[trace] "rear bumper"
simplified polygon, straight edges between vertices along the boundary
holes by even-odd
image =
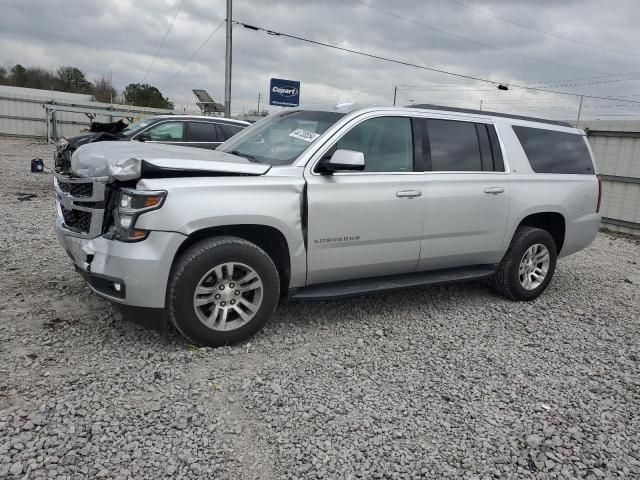
[[[567,223],[566,228],[564,244],[559,256],[562,257],[572,254],[588,246],[596,237],[601,224],[601,216],[599,212],[582,216]]]
[[[157,308],[164,308],[166,291],[171,265],[179,247],[187,237],[179,233],[151,231],[145,241],[128,243],[105,239],[101,237],[86,239],[68,235],[59,220],[56,223],[56,232],[60,242],[93,291],[101,296],[120,304],[134,307]],[[116,288],[116,282],[121,286]]]

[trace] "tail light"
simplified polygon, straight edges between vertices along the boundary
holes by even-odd
[[[600,211],[602,195],[602,179],[600,175],[597,176],[598,182],[598,197],[597,202],[596,213],[599,213]]]

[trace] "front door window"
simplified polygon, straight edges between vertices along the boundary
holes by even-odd
[[[337,142],[336,148],[358,151],[363,153],[365,158],[365,172],[408,172],[413,171],[413,147],[411,121],[408,117],[380,117],[364,121],[353,128]]]
[[[164,122],[152,127],[147,130],[151,141],[166,142],[181,142],[184,138],[184,122]]]

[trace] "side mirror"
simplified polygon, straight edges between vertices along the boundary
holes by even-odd
[[[342,149],[339,149],[334,152],[332,156],[320,162],[319,169],[321,173],[329,174],[340,171],[362,171],[365,167],[365,161],[364,154],[358,151]]]
[[[135,139],[141,142],[145,142],[151,140],[151,136],[149,132],[141,132]]]

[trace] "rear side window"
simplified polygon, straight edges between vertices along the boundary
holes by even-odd
[[[582,135],[520,126],[513,126],[514,131],[520,141],[534,172],[539,173],[584,174],[594,174],[593,166],[589,151]]]
[[[431,156],[431,171],[482,171],[482,157],[479,139],[475,124],[471,122],[431,119],[427,119],[427,125]],[[485,152],[488,146],[483,145]]]
[[[240,132],[242,128],[237,126],[222,124],[217,124],[220,140],[217,140],[223,142],[230,138],[234,135]]]
[[[197,122],[189,122],[189,142],[218,142],[216,135],[215,123]]]

